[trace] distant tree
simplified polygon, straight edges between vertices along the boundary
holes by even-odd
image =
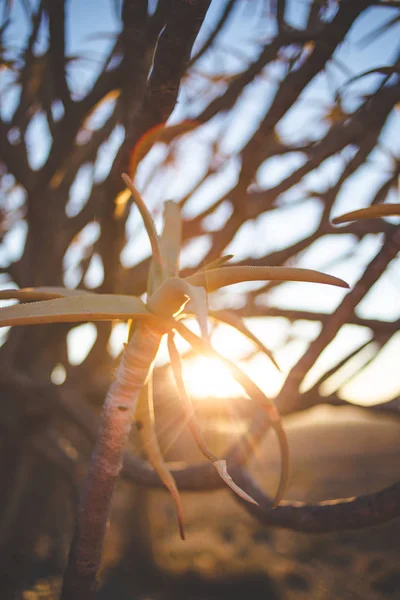
[[[319,325],[319,331],[289,372],[275,400],[282,415],[296,413],[323,404],[346,406],[341,391],[347,381],[337,375],[344,365],[357,364],[350,378],[361,372],[398,332],[400,315],[386,319],[383,306],[374,318],[365,318],[357,309],[370,291],[393,273],[400,244],[400,228],[387,219],[367,219],[336,227],[330,221],[341,212],[390,201],[399,193],[400,161],[398,107],[400,101],[399,2],[362,0],[292,2],[173,0],[84,3],[80,8],[63,0],[3,0],[0,28],[1,98],[0,119],[0,248],[2,287],[65,285],[106,293],[143,294],[149,260],[141,231],[132,226],[133,205],[117,203],[124,186],[120,173],[132,174],[154,213],[171,194],[183,208],[187,263],[194,269],[238,247],[240,264],[314,266],[351,279],[351,290],[324,311],[296,303],[287,284],[270,283],[241,293],[232,309],[239,317],[284,317],[290,324],[302,319]],[[96,341],[81,364],[71,364],[67,346],[70,324],[11,329],[0,349],[0,428],[1,432],[0,561],[3,584],[17,590],[22,570],[30,567],[43,532],[42,521],[49,512],[63,516],[62,539],[53,540],[52,561],[63,565],[81,471],[73,453],[88,459],[96,432],[97,414],[116,365],[108,343],[113,326],[96,324]],[[283,503],[275,510],[244,468],[253,446],[243,440],[228,453],[231,474],[260,504],[243,504],[243,508],[265,524],[311,533],[366,527],[400,516],[400,483],[368,496],[313,506]],[[368,341],[354,348],[305,388],[301,383],[346,323],[369,330]],[[208,463],[173,472],[181,490],[217,489],[223,484]],[[154,487],[160,482],[144,460],[128,455],[123,475],[133,482]],[[365,410],[399,418],[400,400],[395,397]],[[366,47],[387,39],[384,62],[370,65]],[[249,432],[255,441],[264,438],[269,422],[258,412]],[[324,396],[323,384],[330,378],[338,383],[335,390]],[[79,10],[90,25],[79,38]],[[85,57],[76,48],[85,41],[95,49]],[[250,244],[260,230],[256,222],[266,228],[258,247]],[[359,59],[346,63],[352,47]]]

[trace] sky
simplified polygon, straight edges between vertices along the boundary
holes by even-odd
[[[184,217],[194,216],[236,183],[239,160],[234,156],[250,137],[273,98],[283,72],[279,60],[265,70],[243,94],[228,120],[218,119],[178,144],[176,165],[163,171],[161,177],[145,187],[151,171],[164,159],[166,149],[155,147],[140,167],[136,183],[144,188],[144,198],[159,224],[165,198],[180,199],[204,171],[210,140],[218,138],[220,155],[224,158],[219,172],[198,189],[184,208]],[[318,137],[327,128],[320,117],[333,100],[334,91],[351,76],[392,61],[398,49],[399,27],[373,41],[362,42],[374,28],[392,18],[394,11],[371,8],[354,26],[346,43],[339,47],[325,75],[316,77],[278,126],[277,132],[282,139],[293,142]],[[235,261],[261,256],[303,238],[313,231],[318,221],[319,205],[311,196],[312,191],[322,192],[337,179],[343,167],[345,156],[339,155],[328,160],[296,186],[280,197],[280,209],[244,224],[225,252],[235,254]],[[231,20],[228,34],[219,37],[217,51],[205,55],[192,77],[191,88],[184,86],[170,123],[195,115],[209,93],[202,73],[236,72],[257,55],[259,41],[273,35],[274,31],[260,16],[261,4],[245,2]],[[76,98],[84,94],[94,79],[118,31],[117,1],[109,0],[69,1],[67,54],[82,57],[71,63],[68,80]],[[350,178],[335,203],[335,214],[367,205],[390,167],[390,153],[400,155],[400,114],[397,110],[387,122],[380,139],[382,149],[374,151],[367,165]],[[347,253],[354,245],[353,236],[327,236],[300,256],[299,266],[325,270],[354,284],[368,261],[377,253],[381,243],[380,236],[368,236],[349,260]],[[400,333],[384,349],[370,367],[342,390],[346,399],[364,403],[382,401],[400,392],[400,378],[397,367],[400,345]],[[285,374],[304,352],[308,342],[318,334],[319,325],[300,321],[291,327],[284,319],[248,319],[248,326],[273,350]],[[340,303],[345,294],[342,290],[309,284],[288,283],[272,290],[267,305],[330,312]],[[398,258],[356,309],[359,316],[390,321],[400,317],[400,263]],[[91,180],[100,181],[106,177],[123,136],[123,130],[118,126],[99,154],[94,171],[84,164],[72,189],[67,211],[71,216],[79,212],[87,199]],[[367,339],[368,331],[363,328],[347,325],[319,359],[313,374],[329,367],[340,356]],[[257,174],[256,185],[263,188],[273,187],[299,167],[303,158],[294,154],[267,160]],[[150,247],[136,211],[132,209],[128,224],[130,238],[120,257],[126,266],[134,265],[148,255]],[[33,168],[40,168],[50,151],[50,140],[43,117],[37,116],[28,130],[29,159]],[[259,354],[246,364],[249,374],[270,394],[276,394],[284,378]],[[213,338],[216,348],[238,359],[253,347],[227,327],[220,327]],[[94,326],[86,325],[72,329],[69,337],[71,362],[79,362],[94,340]],[[27,227],[20,221],[6,236],[0,251],[0,261],[4,264],[21,254]],[[350,85],[344,97],[344,109],[352,110],[380,75],[372,75]],[[182,267],[194,266],[207,252],[211,239],[205,235],[189,243],[182,255]],[[9,74],[2,72],[0,78],[1,116],[6,119],[12,114],[16,96],[10,87]],[[65,285],[74,286],[79,278],[79,244],[65,256]],[[240,306],[244,303],[243,287],[234,286],[213,299],[213,306]],[[198,49],[211,30],[225,3],[214,1],[196,43]],[[10,34],[10,43],[17,44],[27,32],[22,3],[14,2],[18,14]],[[231,212],[230,203],[225,203],[206,221],[209,231],[223,227]],[[304,13],[296,2],[288,2],[288,23],[294,26],[303,26]],[[102,279],[101,261],[95,259],[84,283],[94,288]],[[80,244],[81,251],[99,235],[97,223],[91,223],[82,234]],[[113,352],[117,354],[126,334],[122,325],[117,325],[110,342]],[[111,102],[94,113],[89,126],[96,128],[113,108]],[[23,190],[17,190],[6,199],[16,207],[23,201]],[[45,49],[46,39],[43,35],[37,50]],[[331,265],[333,256],[344,256],[335,265]],[[289,333],[297,338],[284,344]],[[221,93],[226,83],[222,82],[215,93]],[[389,201],[400,201],[393,194]]]

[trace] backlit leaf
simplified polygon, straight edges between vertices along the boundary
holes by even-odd
[[[147,458],[162,481],[170,493],[175,503],[179,528],[181,539],[185,539],[182,507],[179,492],[174,479],[167,466],[159,446],[154,424],[154,412],[152,388],[152,381],[151,377],[147,383],[140,392],[135,417],[138,427],[139,435]]]
[[[193,285],[205,287],[209,293],[226,286],[248,281],[257,281],[274,280],[322,283],[345,288],[349,287],[346,282],[336,277],[308,269],[289,267],[257,266],[233,266],[229,267],[223,267],[207,271],[198,272],[186,278],[186,280]]]
[[[254,342],[257,346],[271,361],[277,369],[281,372],[281,370],[271,350],[264,345],[259,338],[252,333],[247,327],[241,318],[235,314],[229,311],[222,310],[220,311],[211,311],[209,316],[214,319],[221,322],[225,323],[238,330],[249,339]]]
[[[139,319],[156,319],[148,310],[145,304],[138,298],[132,296],[108,294],[87,294],[79,296],[74,296],[16,305],[0,308],[0,326],[17,325],[25,325],[47,323],[101,321]]]
[[[200,450],[207,459],[210,460],[225,483],[241,498],[253,504],[258,504],[255,500],[240,488],[232,479],[227,470],[226,461],[218,458],[208,447],[203,437],[197,420],[195,414],[193,406],[184,384],[182,373],[182,366],[180,356],[173,339],[173,334],[168,334],[168,347],[174,379],[182,402],[189,428]]]
[[[177,277],[179,270],[179,259],[181,243],[181,227],[182,227],[180,206],[172,201],[167,201],[165,204],[164,215],[164,225],[162,234],[160,239],[160,243],[162,258],[165,270],[165,274],[169,277]]]
[[[266,396],[258,386],[233,362],[219,353],[205,340],[199,337],[181,323],[177,322],[173,325],[176,330],[192,347],[197,352],[204,356],[210,356],[223,362],[229,371],[231,375],[244,389],[250,398],[260,403],[266,412],[270,421],[271,425],[275,431],[279,443],[281,455],[281,475],[277,493],[273,502],[274,506],[278,505],[283,497],[287,485],[289,474],[289,455],[288,444],[286,434],[282,426],[279,414],[272,400]]]
[[[0,293],[0,300],[16,299],[22,301],[31,302],[29,301],[47,300],[65,297],[87,295],[95,293],[77,289],[71,289],[60,287],[52,287],[43,287],[1,290]]]
[[[131,193],[134,200],[138,208],[142,218],[150,241],[152,252],[152,257],[153,261],[158,268],[162,269],[162,260],[158,234],[157,234],[152,217],[140,194],[127,174],[122,174],[122,179]]]

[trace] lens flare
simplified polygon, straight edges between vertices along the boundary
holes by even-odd
[[[214,397],[215,398],[227,398],[243,396],[243,391],[240,385],[233,380],[229,372],[223,364],[217,360],[201,357],[185,361],[184,366],[184,377],[188,392],[197,399]]]

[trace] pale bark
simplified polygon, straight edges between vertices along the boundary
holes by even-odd
[[[71,548],[61,596],[61,600],[89,600],[95,596],[97,582],[96,577],[101,561],[102,549],[114,488],[122,466],[123,453],[131,428],[140,391],[147,378],[158,350],[163,331],[140,324],[136,329],[129,343],[126,347],[114,380],[109,390],[104,404],[99,432],[79,506],[75,533]]]

